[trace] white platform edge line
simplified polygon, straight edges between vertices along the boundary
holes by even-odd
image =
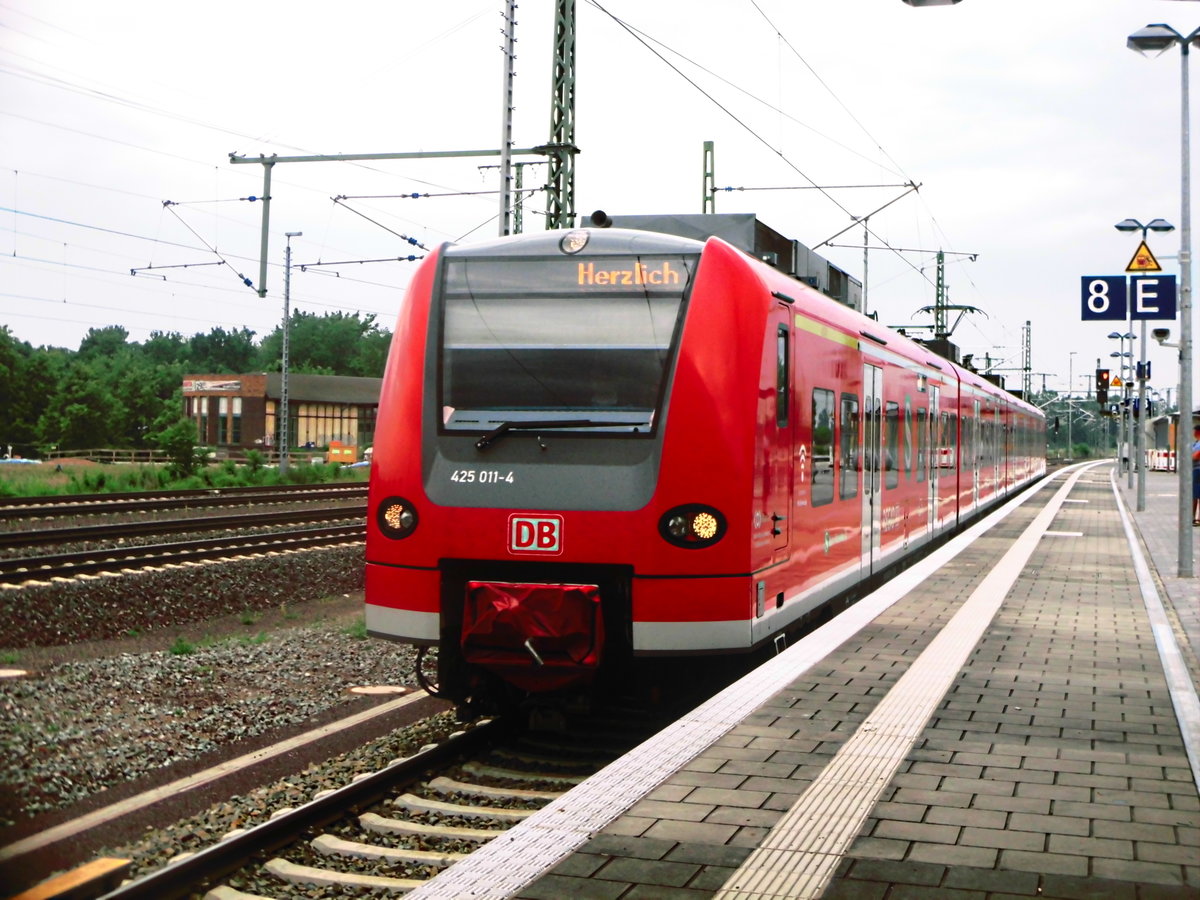
[[[1166,678],[1195,785],[1200,795],[1200,699],[1191,678],[1139,540],[1125,502],[1117,484],[1115,470],[1111,474],[1111,486],[1116,497],[1126,537],[1132,552],[1134,568]]]
[[[1078,464],[1047,477],[1008,501],[832,620],[567,793],[406,896],[412,900],[446,899],[505,900],[545,873],[639,801],[759,707],[765,698],[783,689],[903,597],[1041,491],[1056,484],[1058,478],[1088,464]]]
[[[766,900],[778,894],[750,890],[766,869],[769,850],[785,854],[774,862],[785,882],[787,898],[814,900],[823,893],[842,858],[888,785],[969,659],[980,638],[988,628],[1084,470],[1072,474],[990,570],[967,599],[811,784],[714,896],[715,900],[756,897]],[[869,758],[869,777],[850,780],[843,775],[860,755]],[[890,732],[903,734],[903,740],[881,741]]]

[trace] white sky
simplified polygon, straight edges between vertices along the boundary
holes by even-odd
[[[1123,218],[1180,220],[1180,59],[1178,49],[1151,60],[1125,48],[1126,36],[1150,22],[1166,22],[1186,34],[1200,24],[1200,3],[1175,0],[963,0],[958,6],[917,9],[895,0],[598,0],[578,0],[577,213],[700,213],[704,140],[715,140],[716,183],[724,188],[919,183],[922,188],[870,219],[878,238],[910,252],[871,251],[867,302],[886,324],[930,323],[915,311],[933,303],[933,250],[979,254],[948,257],[949,299],[986,311],[963,320],[953,338],[965,351],[1019,369],[1023,324],[1032,322],[1034,386],[1083,389],[1100,357],[1109,366],[1114,323],[1080,322],[1080,275],[1121,275],[1139,240],[1112,228]],[[204,332],[215,326],[269,333],[282,314],[284,232],[293,231],[293,263],[378,259],[418,253],[394,231],[426,244],[495,236],[496,196],[496,174],[477,159],[275,165],[267,298],[260,298],[224,266],[173,267],[131,277],[130,268],[214,263],[212,248],[257,284],[261,204],[237,199],[262,194],[262,165],[230,165],[229,155],[358,153],[498,148],[501,138],[502,0],[456,0],[442,3],[116,0],[0,0],[0,322],[28,342],[75,348],[89,328],[120,323],[140,342],[153,331]],[[717,212],[752,212],[777,231],[813,247],[901,193],[900,187],[765,191],[720,193]],[[293,269],[291,302],[301,310],[371,312],[389,330],[414,262],[385,262]],[[530,147],[548,140],[553,0],[522,0],[518,9],[515,144]],[[1175,389],[1177,352],[1151,345],[1155,386]],[[861,246],[821,251],[856,278],[864,273]],[[1166,272],[1176,272],[1177,232],[1149,240]],[[632,37],[613,17],[642,32],[712,100]],[[415,192],[461,196],[331,202],[331,196],[390,195]],[[540,229],[544,198],[537,193],[527,208],[525,230]],[[862,245],[857,226],[834,242]],[[544,167],[531,167],[525,185],[540,185]]]

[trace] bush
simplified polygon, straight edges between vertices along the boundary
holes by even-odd
[[[196,446],[197,435],[195,423],[191,419],[181,418],[177,421],[151,436],[152,441],[170,457],[171,461],[168,467],[175,477],[188,477],[207,463],[209,448]]]
[[[258,476],[266,463],[266,456],[260,451],[252,449],[245,452],[246,466],[252,476]]]

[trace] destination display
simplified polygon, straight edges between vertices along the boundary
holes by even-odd
[[[697,258],[684,256],[576,257],[562,259],[531,260],[475,259],[449,262],[446,270],[444,291],[448,295],[505,295],[578,294],[580,289],[602,291],[632,289],[639,292],[663,290],[679,294],[691,282]]]

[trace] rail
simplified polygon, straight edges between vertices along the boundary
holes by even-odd
[[[170,900],[192,895],[197,884],[211,883],[239,869],[261,854],[292,842],[300,835],[338,820],[350,810],[368,807],[387,795],[397,785],[416,778],[429,767],[444,765],[457,756],[471,752],[485,743],[494,740],[507,724],[496,720],[485,720],[448,740],[257,826],[127,884],[103,896],[107,900]]]
[[[113,448],[89,448],[85,449],[56,449],[48,451],[44,454],[45,461],[68,459],[86,459],[94,462],[112,464],[165,464],[171,462],[171,455],[165,451],[153,449]],[[296,466],[314,463],[323,463],[327,461],[328,451],[312,449],[294,449],[289,452],[289,461]],[[208,460],[212,462],[229,459],[239,463],[246,463],[246,451],[231,447],[208,448]],[[281,455],[277,449],[256,450],[268,466],[277,466]]]
[[[191,507],[241,504],[331,500],[343,498],[366,498],[366,483],[348,481],[311,484],[233,487],[160,491],[146,491],[14,497],[0,498],[0,513],[9,518],[40,516],[109,514],[117,512],[144,511],[177,507]]]

